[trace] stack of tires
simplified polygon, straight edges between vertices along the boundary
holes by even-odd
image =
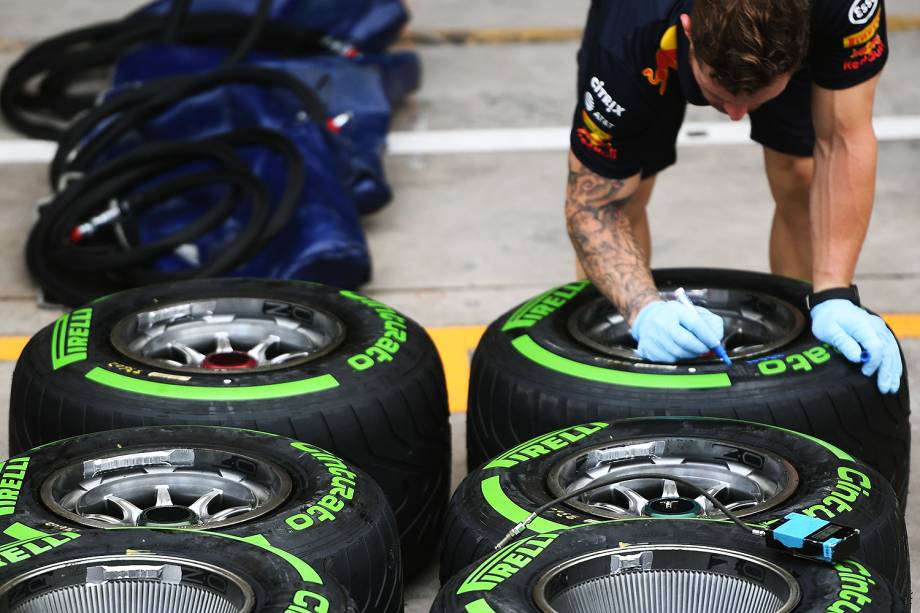
[[[804,301],[809,285],[769,275],[719,270],[656,270],[655,281],[665,296],[683,286],[694,302],[722,316],[733,367],[727,370],[714,356],[670,366],[641,362],[622,316],[585,281],[555,288],[505,314],[489,327],[474,354],[467,426],[469,474],[452,497],[441,552],[442,589],[431,611],[476,613],[537,611],[565,613],[614,612],[642,613],[868,611],[907,611],[910,595],[909,563],[903,509],[907,491],[910,443],[907,375],[897,395],[879,395],[874,381],[810,334]],[[806,555],[806,542],[784,537],[793,522],[817,539],[840,526],[858,530],[860,540],[843,555],[836,540],[825,537],[826,549]],[[713,499],[745,526],[736,525]]]
[[[10,412],[11,458],[3,466],[0,483],[0,610],[13,612],[94,613],[134,612],[213,613],[337,611],[395,613],[403,610],[403,577],[417,572],[437,548],[449,494],[450,440],[445,384],[437,351],[422,327],[387,306],[357,294],[315,284],[245,279],[214,279],[137,289],[105,297],[66,315],[34,336],[24,351],[14,373]]]

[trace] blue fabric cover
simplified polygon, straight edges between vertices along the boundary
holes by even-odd
[[[401,0],[274,0],[271,12],[271,20],[297,26],[305,31],[320,32],[351,43],[365,52],[382,51],[396,41],[404,25],[408,22],[409,16],[407,9]],[[190,6],[190,13],[219,12],[253,15],[258,7],[258,0],[193,0]],[[138,10],[138,13],[165,14],[172,5],[172,0],[158,0]]]
[[[347,112],[351,118],[336,135],[324,126],[303,118],[297,97],[282,89],[245,85],[221,86],[186,99],[139,128],[99,158],[107,159],[145,143],[167,140],[198,140],[248,126],[275,129],[296,143],[303,158],[307,179],[295,217],[262,251],[232,273],[236,276],[295,278],[354,288],[370,280],[370,256],[357,214],[375,211],[392,198],[380,161],[393,107],[419,86],[420,68],[417,56],[411,52],[381,53],[398,35],[408,16],[400,0],[275,0],[272,18],[299,25],[306,30],[321,31],[357,45],[363,54],[354,60],[332,55],[310,56],[294,59],[252,53],[245,63],[287,71],[315,90],[327,106],[329,119]],[[222,63],[226,50],[159,44],[142,47],[122,57],[115,69],[111,94],[151,80],[207,71]],[[139,220],[138,239],[145,243],[173,233],[196,217],[227,188],[215,187],[174,199]],[[181,269],[205,260],[232,240],[248,215],[242,210],[222,226],[197,240],[193,248],[157,261],[163,271]],[[266,181],[276,202],[284,188],[286,177],[284,158],[269,149],[252,147],[242,152],[254,173]],[[253,13],[257,0],[194,0],[191,12],[215,11]],[[172,0],[162,0],[147,6],[140,12],[164,13]]]

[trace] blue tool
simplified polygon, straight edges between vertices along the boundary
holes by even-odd
[[[790,513],[785,516],[782,523],[767,530],[765,534],[768,546],[799,556],[832,563],[841,561],[859,549],[859,530],[829,522],[818,518],[814,518],[798,513]]]
[[[675,289],[675,295],[678,301],[688,309],[693,315],[695,317],[702,322],[702,320],[696,308],[690,300],[685,291],[682,287]],[[721,341],[709,348],[728,366],[732,366],[732,362],[727,353]]]

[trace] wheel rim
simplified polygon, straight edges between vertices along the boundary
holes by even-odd
[[[338,318],[317,308],[304,305],[263,300],[258,298],[228,297],[177,303],[139,312],[124,318],[116,324],[111,335],[111,342],[116,349],[128,357],[154,367],[203,373],[245,371],[268,371],[303,364],[329,353],[343,341],[346,328]]]
[[[96,527],[123,527],[146,526],[193,527],[211,529],[241,524],[271,512],[287,499],[291,491],[291,478],[275,464],[219,449],[186,447],[171,449],[148,449],[132,453],[96,457],[76,462],[54,473],[42,485],[41,496],[45,505],[59,515],[79,524]]]
[[[792,575],[769,561],[743,553],[719,548],[678,544],[636,546],[593,552],[564,562],[543,575],[534,587],[533,598],[539,609],[545,613],[714,613],[786,613],[793,610],[801,598],[800,587]]]
[[[783,300],[757,292],[744,290],[703,288],[687,288],[687,294],[693,303],[706,308],[722,318],[725,326],[724,345],[729,356],[735,359],[746,359],[770,354],[785,346],[800,335],[805,328],[805,319],[800,310]],[[629,326],[613,305],[606,298],[600,297],[578,307],[568,320],[569,333],[580,343],[602,354],[632,361],[642,361],[636,349],[636,342],[630,334]],[[717,363],[721,360],[712,353],[684,363]],[[673,288],[660,291],[663,300],[676,300]]]
[[[709,500],[683,485],[667,479],[643,478],[643,474],[668,474],[689,481],[712,495],[739,516],[754,515],[776,506],[789,498],[798,486],[798,473],[789,462],[775,454],[762,450],[709,439],[689,437],[661,437],[650,439],[640,439],[596,446],[566,457],[554,465],[547,478],[548,487],[554,496],[561,496],[603,478],[632,477],[619,483],[600,487],[568,500],[566,504],[584,513],[598,517],[619,518],[624,516],[683,517],[719,517],[723,515]]]
[[[249,613],[254,610],[254,592],[250,585],[234,573],[209,564],[184,558],[154,555],[103,556],[73,560],[46,566],[14,578],[0,587],[0,610],[16,613]]]

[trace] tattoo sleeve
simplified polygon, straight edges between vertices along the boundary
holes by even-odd
[[[646,262],[646,257],[636,239],[624,208],[635,189],[636,182],[602,178],[574,160],[570,163],[565,210],[568,233],[584,270],[601,293],[611,300],[630,325],[642,307],[660,298]]]

